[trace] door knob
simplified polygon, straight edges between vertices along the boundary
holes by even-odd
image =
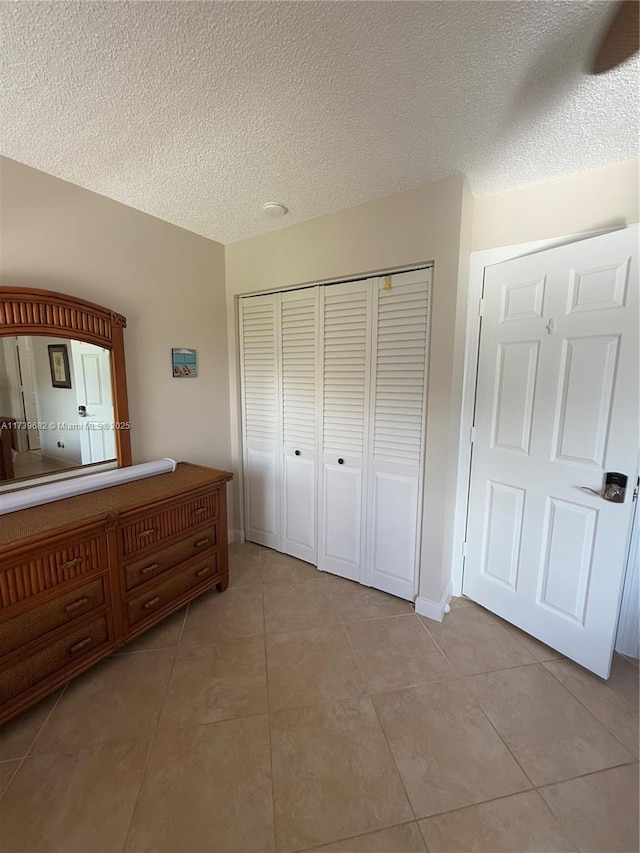
[[[301,451],[299,450],[295,450],[295,454],[296,456],[300,456],[301,455]]]
[[[342,458],[338,458],[337,462],[341,465],[344,464],[344,459]]]
[[[628,476],[617,472],[607,472],[605,476],[605,486],[602,492],[587,486],[581,486],[581,489],[592,493],[610,502],[623,503],[625,499]]]

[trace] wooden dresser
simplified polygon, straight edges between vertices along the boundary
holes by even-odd
[[[0,724],[8,720],[213,586],[222,593],[228,586],[226,486],[233,474],[181,462],[176,471],[0,516]]]

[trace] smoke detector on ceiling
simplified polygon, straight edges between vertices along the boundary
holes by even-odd
[[[276,202],[268,202],[263,205],[263,210],[266,215],[272,218],[277,218],[286,215],[288,212],[288,208],[284,204]]]

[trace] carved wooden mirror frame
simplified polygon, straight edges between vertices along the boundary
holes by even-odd
[[[115,423],[129,423],[123,332],[126,325],[125,317],[106,308],[78,298],[51,291],[37,289],[0,286],[0,336],[45,335],[56,337],[66,337],[97,345],[111,351],[111,376]],[[119,467],[132,465],[130,430],[126,429],[115,429],[115,438],[117,458]]]

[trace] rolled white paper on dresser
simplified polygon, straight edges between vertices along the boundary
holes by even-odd
[[[71,479],[25,489],[17,492],[0,495],[0,515],[90,492],[161,474],[175,471],[177,464],[175,460],[168,458],[130,466],[99,473],[86,475]]]

